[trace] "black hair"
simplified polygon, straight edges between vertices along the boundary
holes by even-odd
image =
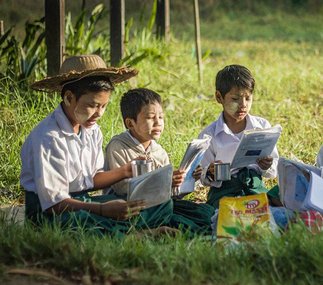
[[[243,66],[239,65],[228,65],[218,72],[216,76],[216,80],[215,84],[216,90],[220,92],[222,97],[227,93],[234,87],[248,89],[252,94],[255,86],[255,81],[249,69]]]
[[[83,95],[89,92],[109,91],[114,90],[114,89],[113,85],[108,77],[104,76],[91,76],[89,77],[85,77],[79,80],[69,82],[65,83],[61,92],[61,97],[63,98],[66,91],[69,90],[75,95],[77,101],[82,95]]]
[[[136,121],[138,115],[143,107],[147,105],[157,103],[162,104],[162,102],[161,98],[159,94],[149,89],[145,88],[136,88],[138,89],[134,89],[130,90],[123,94],[120,104],[121,110],[122,115],[124,123],[126,126],[125,122],[126,118],[134,119]]]

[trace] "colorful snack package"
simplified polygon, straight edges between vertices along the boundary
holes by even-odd
[[[217,226],[217,238],[225,238],[238,239],[242,233],[249,233],[255,230],[261,229],[270,230],[270,213],[268,199],[266,193],[263,193],[254,195],[238,197],[225,197],[220,200],[218,221]]]

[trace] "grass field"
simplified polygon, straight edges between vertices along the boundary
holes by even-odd
[[[214,101],[214,77],[217,71],[226,65],[235,63],[247,66],[256,78],[256,89],[251,114],[267,118],[273,124],[282,124],[283,132],[278,144],[278,149],[281,156],[300,159],[307,163],[314,164],[316,155],[323,141],[323,14],[317,11],[272,9],[264,5],[254,11],[216,7],[209,18],[201,18],[203,58],[203,84],[199,84],[195,58],[193,27],[190,21],[185,22],[179,14],[179,23],[173,22],[173,36],[169,44],[157,42],[150,30],[131,30],[126,53],[145,57],[134,65],[140,72],[137,78],[116,88],[104,117],[99,121],[104,137],[104,143],[108,142],[112,136],[121,132],[123,127],[118,103],[123,92],[132,87],[148,87],[160,93],[163,99],[166,118],[166,127],[160,142],[169,153],[172,164],[177,167],[189,141],[197,136],[202,129],[217,118],[222,108]],[[28,226],[21,227],[0,217],[0,277],[6,280],[8,268],[37,268],[74,281],[90,276],[96,283],[106,280],[112,284],[312,284],[323,284],[323,234],[312,235],[301,225],[296,225],[280,237],[255,237],[252,242],[247,240],[238,246],[228,247],[198,238],[190,240],[183,236],[155,239],[147,237],[138,240],[133,234],[121,240],[108,237],[98,238],[81,231],[77,233],[47,228],[37,231]],[[60,101],[59,97],[34,92],[9,77],[0,78],[0,204],[7,204],[22,199],[19,184],[20,161],[19,152],[24,139],[36,124],[54,109]],[[93,43],[86,52],[91,52],[97,44],[107,43],[107,38],[93,38]],[[27,83],[42,75],[42,70],[36,68],[36,73],[27,78]],[[1,72],[6,67],[3,57],[0,62]],[[108,56],[108,51],[103,51],[104,56]],[[277,181],[268,181],[271,185]]]

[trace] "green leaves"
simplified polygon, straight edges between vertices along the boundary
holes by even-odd
[[[0,52],[1,58],[0,67],[0,71],[3,77],[6,76],[18,82],[21,87],[27,87],[27,80],[35,73],[37,64],[45,60],[44,44],[43,44],[45,35],[44,18],[41,19],[31,23],[27,21],[25,25],[25,36],[22,42],[18,41],[16,37],[12,35],[13,29],[9,29],[0,39]],[[41,66],[37,67],[41,69]]]
[[[107,34],[100,30],[98,30],[97,24],[99,20],[103,17],[103,15],[107,16],[103,4],[98,4],[92,11],[88,17],[88,10],[83,10],[77,18],[74,27],[73,25],[72,16],[70,12],[67,14],[66,19],[65,33],[66,41],[66,52],[68,55],[85,54],[97,53],[100,51],[102,57],[102,46],[103,48],[101,37],[104,36],[107,40]],[[104,43],[108,48],[108,40]]]

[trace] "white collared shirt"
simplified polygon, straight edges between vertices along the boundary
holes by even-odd
[[[73,128],[63,111],[62,107],[58,106],[56,110],[48,116],[35,127],[29,135],[22,147],[21,154],[22,166],[20,178],[20,183],[25,190],[37,193],[43,210],[49,208],[65,199],[70,198],[69,193],[90,189],[94,187],[93,178],[97,172],[103,171],[104,159],[102,148],[103,137],[99,128],[96,124],[90,128],[82,128],[80,137],[74,133]]]
[[[201,178],[201,182],[205,185],[209,185],[217,187],[220,187],[222,183],[221,182],[211,181],[206,177],[206,172],[209,164],[217,160],[220,160],[225,163],[231,163],[241,138],[240,134],[235,134],[232,132],[224,121],[222,112],[216,121],[215,121],[207,127],[200,133],[199,138],[202,138],[204,134],[208,134],[212,137],[209,148],[205,153],[201,163],[203,170]],[[271,155],[274,158],[272,166],[266,171],[263,171],[257,164],[249,165],[248,167],[256,170],[260,174],[268,178],[272,178],[276,177],[277,173],[278,153],[276,146]],[[248,114],[246,117],[247,122],[245,130],[248,130],[258,128],[262,129],[271,127],[270,123],[263,118],[254,116]],[[238,171],[237,170],[232,172],[234,173]]]

